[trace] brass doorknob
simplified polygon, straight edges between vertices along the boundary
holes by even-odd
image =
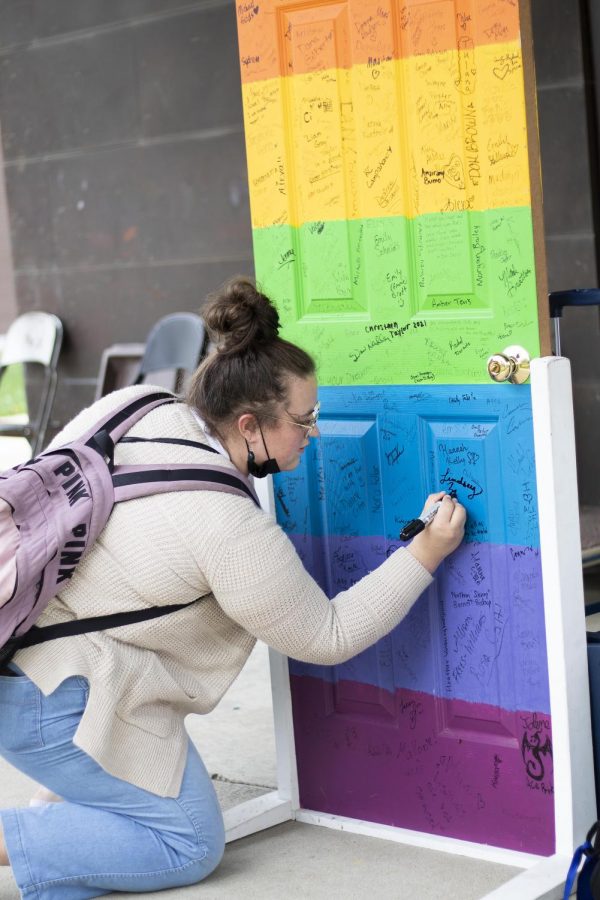
[[[528,380],[530,373],[530,356],[525,349],[517,345],[513,345],[504,349],[501,353],[495,354],[488,358],[487,367],[490,378],[496,382],[509,381],[514,384],[522,384]]]

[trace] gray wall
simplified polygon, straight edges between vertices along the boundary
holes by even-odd
[[[17,314],[17,305],[16,301],[9,221],[4,179],[2,175],[3,169],[3,161],[2,146],[0,137],[0,334],[4,333]]]
[[[598,287],[598,141],[595,99],[595,76],[592,64],[600,56],[600,10],[597,0],[589,0],[589,11],[594,8],[595,32],[590,29],[587,0],[531,0],[532,9],[543,180],[547,265],[550,291]],[[597,308],[577,308],[565,311],[561,324],[561,352],[571,359],[573,377],[580,502],[600,505],[600,320]]]
[[[0,119],[19,311],[42,308],[58,314],[66,324],[67,337],[55,414],[55,427],[92,399],[102,349],[115,342],[142,341],[157,318],[171,311],[198,309],[205,294],[233,272],[253,272],[235,13],[233,2],[151,0],[0,0]]]

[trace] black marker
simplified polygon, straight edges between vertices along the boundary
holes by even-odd
[[[441,506],[443,501],[441,500],[436,502],[431,506],[419,517],[408,522],[400,534],[399,539],[403,541],[408,541],[424,530],[427,525],[432,521]],[[455,497],[455,491],[449,493],[449,497]]]
[[[421,517],[416,518],[408,522],[400,534],[400,540],[407,541],[411,539],[424,530],[431,520],[432,521],[441,506],[442,501],[437,501],[423,513]]]

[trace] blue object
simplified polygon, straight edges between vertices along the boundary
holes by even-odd
[[[561,318],[564,306],[596,306],[600,305],[600,289],[573,289],[569,290],[552,292],[549,294],[550,312],[551,318]]]
[[[600,818],[600,808],[598,787],[600,786],[600,632],[587,632],[587,647],[589,682],[593,747],[594,753],[594,764],[596,787],[596,804],[598,817]]]
[[[592,841],[596,835],[595,845],[597,842],[598,821],[596,822],[589,831],[584,842],[576,849],[568,872],[563,896],[563,900],[569,900],[581,861],[585,856],[585,861],[577,880],[577,900],[595,900],[599,896],[597,891],[598,885],[598,877],[597,872],[592,885],[592,879],[599,861],[599,851],[597,846],[593,846]]]
[[[556,291],[549,294],[550,317],[554,320],[554,351],[557,356],[561,356],[561,351],[560,332],[558,319],[562,318],[562,312],[565,306],[596,306],[600,305],[600,290],[596,289],[571,289],[573,290]]]

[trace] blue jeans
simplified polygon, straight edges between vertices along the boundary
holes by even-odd
[[[197,883],[215,869],[221,860],[225,841],[223,820],[212,782],[191,741],[179,797],[163,798],[110,775],[73,743],[72,738],[87,702],[88,681],[75,676],[64,681],[55,692],[46,698],[24,674],[13,677],[0,674],[0,754],[15,767],[66,800],[48,806],[0,810],[0,818],[13,873],[23,898],[42,900],[83,900],[115,891],[148,892]]]

